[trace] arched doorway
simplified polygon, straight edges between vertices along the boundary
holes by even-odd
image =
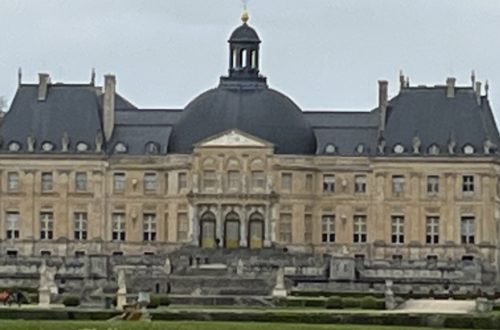
[[[200,222],[200,246],[204,248],[216,248],[216,242],[215,238],[216,234],[216,220],[215,215],[211,212],[205,212],[202,216]]]
[[[248,243],[250,249],[260,249],[263,247],[264,233],[264,218],[261,213],[255,212],[250,215],[249,221],[249,225],[248,236],[249,236]]]
[[[231,212],[226,215],[225,221],[224,246],[227,248],[238,248],[240,239],[240,218],[236,212]]]

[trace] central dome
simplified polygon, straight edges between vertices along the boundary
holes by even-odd
[[[281,154],[314,154],[316,149],[316,141],[313,131],[309,126],[302,113],[295,103],[283,94],[268,88],[236,89],[222,86],[204,93],[191,102],[185,109],[173,131],[169,144],[169,150],[173,153],[192,153],[193,145],[204,139],[230,129],[238,129],[275,144],[275,152]]]
[[[195,144],[206,138],[231,129],[238,129],[274,144],[276,154],[314,154],[316,150],[316,141],[314,133],[305,118],[301,110],[291,99],[267,86],[266,78],[262,77],[259,72],[259,50],[260,40],[255,30],[247,25],[248,15],[242,17],[243,24],[232,33],[229,42],[229,76],[221,78],[220,86],[204,93],[192,101],[184,110],[178,122],[173,129],[169,142],[169,153],[191,153]]]

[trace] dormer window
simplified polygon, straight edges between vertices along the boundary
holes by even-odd
[[[405,152],[405,150],[404,146],[400,144],[396,144],[393,149],[393,151],[397,154],[401,154]]]
[[[77,142],[76,148],[78,152],[85,152],[89,150],[89,148],[88,144],[87,144],[83,142],[79,142],[78,144]]]
[[[21,144],[19,143],[14,141],[9,144],[8,149],[9,151],[16,152],[20,150],[21,148]]]
[[[440,151],[440,148],[435,144],[434,144],[429,147],[428,152],[431,155],[439,155]]]
[[[336,146],[332,144],[328,144],[325,148],[325,153],[328,154],[333,154],[337,152],[337,150]]]
[[[355,150],[358,154],[361,154],[365,152],[365,148],[364,144],[360,143],[361,144],[358,144]]]
[[[158,143],[152,142],[150,142],[146,144],[146,153],[151,154],[159,154],[160,150],[160,147]]]
[[[127,151],[127,147],[123,142],[119,142],[115,145],[114,149],[115,153],[126,153]]]
[[[43,151],[46,152],[52,151],[54,148],[54,144],[50,142],[46,142],[42,143],[42,147],[41,145]]]
[[[469,155],[474,154],[475,150],[473,146],[469,144],[468,144],[464,146],[463,149],[464,154]]]

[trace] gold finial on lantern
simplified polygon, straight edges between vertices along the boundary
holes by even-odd
[[[245,24],[247,23],[249,19],[249,15],[247,10],[244,10],[241,17],[242,22]]]

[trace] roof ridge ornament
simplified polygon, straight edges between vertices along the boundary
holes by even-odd
[[[243,24],[247,24],[247,21],[248,23],[250,16],[249,18],[249,14],[247,10],[245,9],[242,14],[241,17],[241,21],[242,19]]]

